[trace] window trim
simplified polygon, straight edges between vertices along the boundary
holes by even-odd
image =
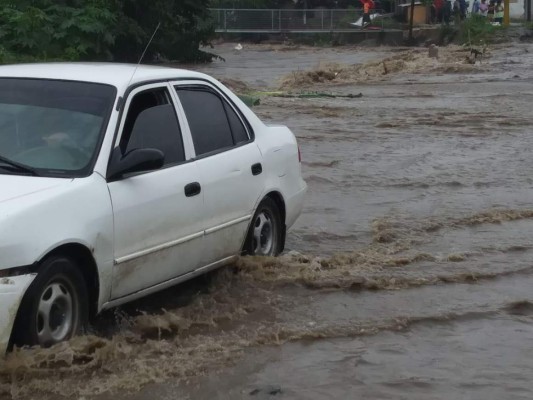
[[[197,159],[206,155],[210,155],[222,152],[228,151],[236,147],[235,139],[233,134],[227,112],[224,106],[223,101],[219,96],[208,88],[201,87],[197,86],[188,85],[184,85],[182,89],[191,92],[197,92],[206,93],[210,94],[219,100],[223,115],[226,120],[227,126],[229,130],[231,144],[226,146],[217,148],[213,150],[203,153],[200,155],[197,154],[198,149],[194,145],[194,136],[192,132],[190,124],[183,104],[179,98],[179,89],[175,89],[178,98],[182,107],[187,123],[189,127],[189,132],[194,146],[195,158]]]
[[[191,162],[221,153],[228,150],[219,151],[212,154],[205,154],[199,157],[196,156],[189,127],[174,86],[179,85],[196,84],[211,87],[221,94],[230,104],[245,123],[245,125],[249,130],[250,141],[242,143],[229,149],[237,148],[255,142],[255,132],[252,125],[242,111],[237,107],[232,99],[220,88],[210,80],[199,77],[174,77],[170,78],[155,79],[134,83],[127,88],[122,95],[116,95],[111,112],[114,108],[118,111],[117,122],[114,128],[112,143],[107,156],[106,177],[106,182],[111,182],[108,178],[109,168],[112,155],[115,148],[117,139],[121,133],[120,129],[124,116],[124,112],[129,105],[131,93],[136,93],[144,88],[147,88],[167,85],[172,98],[174,99],[174,104],[182,132],[182,137],[186,146],[186,159],[185,164]],[[98,157],[103,156],[101,146]],[[96,160],[92,168],[96,165]],[[110,124],[108,119],[107,124]],[[102,144],[104,139],[103,135]]]
[[[191,150],[189,138],[184,129],[185,124],[180,112],[177,108],[175,97],[173,95],[173,88],[168,84],[168,80],[159,80],[161,81],[146,82],[130,87],[121,99],[120,110],[118,118],[119,123],[117,123],[115,130],[112,144],[108,158],[108,162],[106,170],[106,179],[108,183],[126,180],[133,177],[153,173],[188,163],[193,161],[194,154]],[[132,101],[137,94],[154,89],[162,88],[166,89],[169,95],[170,105],[173,107],[180,130],[184,150],[185,160],[179,162],[166,164],[161,168],[156,170],[129,174],[117,180],[109,180],[109,168],[113,154],[116,148],[120,147],[120,142],[122,138],[123,132],[129,109]]]
[[[221,99],[226,116],[227,117],[234,143],[234,147],[238,146],[242,143],[248,143],[250,140],[250,134],[248,129],[246,125],[237,111],[233,108],[231,104],[227,102],[224,102],[224,99]],[[231,120],[229,114],[228,105],[232,111],[233,109],[233,111],[242,127],[244,127],[245,133],[247,137],[247,140],[239,142],[238,142],[233,129]]]
[[[241,111],[227,95],[220,89],[208,81],[203,81],[199,79],[184,79],[182,80],[178,80],[170,81],[170,85],[173,89],[173,93],[176,95],[179,107],[186,121],[188,133],[191,139],[191,143],[194,151],[194,156],[193,160],[199,160],[239,148],[255,142],[255,134],[250,123],[245,117]],[[192,141],[192,133],[182,104],[179,98],[177,86],[184,88],[191,87],[199,88],[202,90],[210,92],[219,97],[222,102],[226,102],[234,111],[237,115],[246,130],[248,137],[248,141],[243,142],[215,150],[199,155],[196,154],[196,149]],[[223,107],[229,124],[231,124],[227,115],[227,110]],[[236,142],[232,131],[231,131],[233,141]]]
[[[210,87],[212,89],[220,96],[229,103],[240,118],[244,125],[247,130],[250,141],[255,141],[255,132],[252,125],[242,111],[228,95],[225,91],[209,80],[200,78],[181,78],[179,79],[169,80],[169,84],[174,88],[179,85],[179,86],[186,85],[194,85]],[[232,94],[236,96],[233,92]]]

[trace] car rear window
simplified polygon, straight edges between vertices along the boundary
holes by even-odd
[[[196,86],[176,86],[177,93],[186,115],[191,132],[196,153],[199,156],[224,150],[249,141],[248,133],[246,129],[238,115],[228,102],[208,87]]]

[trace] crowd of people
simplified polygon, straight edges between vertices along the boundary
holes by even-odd
[[[469,2],[466,0],[434,0],[431,9],[431,23],[444,23],[448,24],[453,21],[457,23],[466,18],[469,13]],[[504,14],[504,7],[501,0],[474,0],[470,11],[472,15],[478,15],[486,18],[491,22],[503,24]]]

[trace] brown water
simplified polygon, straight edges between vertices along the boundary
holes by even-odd
[[[304,213],[288,236],[288,253],[278,259],[243,259],[239,264],[104,315],[95,322],[93,335],[47,350],[24,350],[11,355],[0,368],[0,399],[273,399],[529,399],[533,397],[533,187],[533,114],[533,45],[518,44],[494,49],[482,65],[465,64],[460,49],[450,49],[438,63],[426,59],[422,53],[383,48],[376,51],[355,49],[304,49],[276,51],[263,45],[236,53],[230,45],[219,49],[228,61],[205,67],[209,73],[257,87],[307,85],[304,90],[322,90],[363,95],[356,99],[312,99],[266,98],[256,111],[265,121],[288,124],[298,137],[303,157],[303,172],[310,188]],[[375,72],[382,58],[396,57],[387,74]],[[340,74],[315,83],[316,71],[332,71]],[[301,71],[290,74],[293,59]],[[310,79],[305,70],[315,70]]]

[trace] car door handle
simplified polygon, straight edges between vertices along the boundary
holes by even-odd
[[[254,176],[260,175],[261,174],[263,170],[262,168],[262,164],[261,163],[257,163],[253,165],[252,165],[251,169]]]
[[[184,189],[185,195],[187,197],[193,197],[199,195],[201,192],[201,185],[197,182],[194,182],[187,184]]]

